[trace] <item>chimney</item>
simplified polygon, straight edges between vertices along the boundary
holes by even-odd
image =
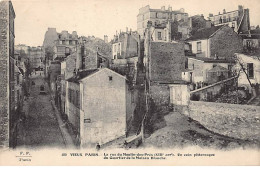
[[[172,7],[170,5],[168,8],[169,11],[172,11]]]
[[[213,14],[211,13],[209,13],[209,17],[213,17]]]
[[[226,10],[224,8],[223,10],[223,14],[226,14]]]
[[[241,5],[239,5],[238,8],[239,11],[242,11],[243,10],[243,6]]]
[[[104,35],[104,42],[107,43],[108,43],[108,36],[106,35]]]
[[[163,6],[162,5],[161,10],[165,10],[165,6]]]
[[[220,12],[217,14],[220,15]]]
[[[126,33],[128,33],[128,27],[126,27]]]
[[[204,15],[202,14],[201,15],[201,16],[204,20]]]

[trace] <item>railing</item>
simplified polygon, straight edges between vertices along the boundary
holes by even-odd
[[[234,76],[234,77],[229,78],[218,82],[204,87],[191,91],[190,94],[194,94],[194,93],[209,89],[210,88],[211,88],[220,84],[222,84],[232,80],[238,78],[238,76]]]

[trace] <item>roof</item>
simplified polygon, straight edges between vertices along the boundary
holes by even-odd
[[[92,69],[90,70],[86,70],[77,72],[77,75],[68,79],[67,81],[72,82],[76,82],[76,83],[80,80],[86,77],[99,71],[99,69]]]
[[[233,60],[217,59],[204,57],[196,57],[188,56],[188,58],[199,60],[207,63],[235,63],[235,61]]]
[[[211,36],[212,35],[218,30],[222,27],[224,26],[222,25],[218,26],[213,26],[209,28],[205,28],[197,30],[194,34],[194,35],[187,39],[187,41],[199,40],[200,39],[209,39]]]
[[[210,72],[227,72],[228,70],[228,69],[219,65],[218,65],[213,68],[207,71]]]
[[[85,70],[77,72],[77,75],[73,77],[68,79],[67,81],[71,82],[78,83],[81,81],[82,81],[86,78],[88,78],[92,76],[94,74],[98,72],[106,71],[110,71],[112,73],[118,75],[116,76],[120,76],[120,77],[125,79],[126,80],[127,80],[126,77],[110,69],[106,68],[102,68],[98,69],[95,69]]]
[[[245,39],[260,39],[260,29],[255,29],[253,30],[245,31],[239,34],[241,36]]]

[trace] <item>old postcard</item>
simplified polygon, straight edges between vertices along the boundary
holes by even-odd
[[[1,0],[0,5],[0,154],[0,165],[38,166],[43,165],[75,166],[100,165],[136,165],[140,166],[167,165],[260,165],[260,27],[260,1],[256,0],[162,0],[110,0]]]

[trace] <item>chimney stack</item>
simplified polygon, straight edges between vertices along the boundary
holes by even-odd
[[[223,14],[226,14],[226,10],[224,8],[223,10]]]
[[[165,10],[165,6],[163,6],[162,5],[161,10]]]
[[[104,42],[107,43],[108,43],[108,36],[106,35],[104,35]]]
[[[168,10],[171,11],[172,11],[172,7],[170,6],[168,6]]]

